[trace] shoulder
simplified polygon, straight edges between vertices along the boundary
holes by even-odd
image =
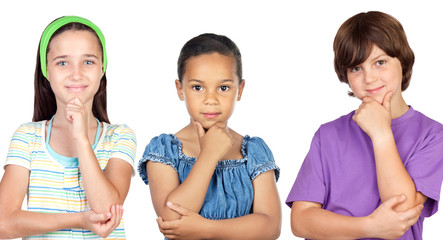
[[[242,153],[246,156],[247,162],[246,164],[252,180],[260,174],[270,170],[275,170],[276,180],[278,179],[279,175],[279,169],[275,162],[272,152],[268,146],[262,138],[258,137],[249,137],[247,134],[244,138],[242,148]]]
[[[149,158],[154,156],[161,157],[166,157],[171,158],[177,156],[181,150],[181,142],[172,134],[162,134],[153,138],[152,138],[148,145],[146,147],[143,156],[143,158]]]
[[[105,129],[103,130],[106,131],[106,135],[119,135],[124,134],[135,135],[134,131],[128,126],[125,124],[110,124],[104,123],[103,125]]]
[[[30,122],[22,124],[17,128],[17,131],[32,132],[34,132],[41,131],[43,124],[47,121],[42,121],[38,122]]]
[[[22,124],[17,128],[14,134],[14,137],[19,137],[17,136],[26,137],[27,139],[32,138],[40,138],[43,136],[44,132],[44,127],[43,129],[44,123],[47,121],[43,121],[39,122],[30,122]]]
[[[259,137],[251,137],[248,135],[246,135],[243,140],[242,146],[242,150],[244,150],[247,155],[250,152],[256,153],[257,152],[266,152],[271,151],[263,139]]]
[[[440,123],[428,117],[422,113],[418,111],[414,110],[412,115],[411,121],[407,121],[407,128],[411,134],[417,136],[417,138],[421,138],[423,142],[428,144],[434,142],[443,142],[443,125]]]
[[[112,143],[125,142],[131,142],[127,144],[136,145],[136,142],[137,144],[135,132],[129,127],[125,124],[111,124],[103,123],[103,128],[105,141],[104,142]]]
[[[360,131],[360,129],[356,123],[354,122],[352,118],[355,112],[356,111],[353,111],[349,113],[329,122],[322,124],[317,131],[314,137],[323,138],[342,136],[348,134],[355,131]]]
[[[443,125],[439,122],[428,117],[422,113],[416,110],[413,110],[413,121],[417,123],[418,124],[425,126],[431,129],[436,131],[440,131],[443,130]]]
[[[171,134],[161,134],[161,135],[154,137],[146,147],[142,157],[138,164],[138,171],[140,176],[145,183],[148,184],[148,179],[146,165],[147,161],[162,163],[168,165],[172,167],[178,172],[178,162],[179,154],[181,151],[181,144],[179,140],[175,136]]]

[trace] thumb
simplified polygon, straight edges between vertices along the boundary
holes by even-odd
[[[94,213],[90,216],[90,220],[93,222],[102,222],[106,221],[111,218],[111,213],[109,212],[106,212],[102,213]]]
[[[385,94],[383,101],[383,105],[390,113],[391,109],[391,104],[392,94],[393,96],[392,92],[387,92],[389,93]]]
[[[171,202],[167,202],[167,206],[174,211],[183,216],[186,215],[188,215],[189,210],[177,204]]]
[[[205,131],[203,127],[199,122],[195,121],[194,122],[195,126],[197,127],[197,131],[198,135],[200,138],[204,136],[205,135]]]
[[[387,207],[392,209],[395,206],[399,204],[405,200],[407,198],[403,195],[397,195],[393,196],[387,199],[383,204],[387,206]]]

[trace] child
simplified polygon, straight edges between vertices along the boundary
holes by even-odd
[[[334,41],[335,69],[340,81],[347,83],[351,89],[350,95],[354,96],[363,101],[358,109],[334,121],[322,125],[315,134],[309,151],[286,202],[292,208],[291,225],[294,234],[303,238],[330,239],[382,238],[393,239],[422,239],[423,221],[425,217],[429,217],[437,211],[441,184],[443,177],[443,125],[430,119],[406,104],[401,93],[408,87],[411,76],[414,57],[401,24],[390,15],[379,12],[369,12],[355,15],[346,21],[339,29]]]
[[[28,237],[34,239],[97,239],[108,236],[113,239],[125,239],[122,217],[123,212],[122,205],[128,192],[136,146],[135,134],[125,125],[117,125],[109,124],[106,106],[106,53],[104,36],[98,27],[86,19],[74,16],[67,16],[54,20],[43,32],[39,46],[35,76],[35,97],[33,122],[21,125],[13,135],[5,165],[5,172],[0,185],[0,238]],[[27,193],[28,211],[21,210],[22,202]]]
[[[210,34],[202,34],[190,40],[183,46],[178,61],[178,79],[175,83],[180,100],[185,101],[191,122],[176,134],[163,134],[152,139],[139,163],[139,174],[147,185],[149,181],[152,200],[158,219],[159,228],[166,238],[177,239],[276,239],[280,232],[281,217],[279,199],[275,181],[278,179],[279,170],[275,163],[271,152],[263,140],[257,137],[242,136],[226,125],[234,109],[235,102],[240,100],[246,82],[242,78],[241,55],[235,43],[225,36]]]

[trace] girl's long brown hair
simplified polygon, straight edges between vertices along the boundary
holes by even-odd
[[[32,121],[37,122],[35,121],[50,120],[57,110],[56,99],[49,82],[42,74],[40,63],[40,55],[38,49],[37,54],[34,87],[34,111]],[[106,90],[107,82],[106,75],[105,73],[101,79],[99,88],[93,99],[92,113],[100,121],[110,123],[107,113],[107,95]],[[47,51],[48,53],[51,40],[56,36],[67,30],[83,30],[92,32],[97,38],[98,43],[103,51],[103,47],[100,42],[99,39],[94,30],[84,24],[73,22],[65,25],[59,29],[53,34],[49,42]]]

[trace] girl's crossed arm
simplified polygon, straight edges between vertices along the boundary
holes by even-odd
[[[268,171],[255,178],[253,182],[254,194],[254,201],[251,214],[236,218],[220,220],[209,220],[204,218],[198,214],[174,203],[168,203],[170,208],[180,214],[181,218],[177,220],[169,221],[164,221],[160,216],[157,220],[160,230],[167,238],[174,239],[276,239],[280,236],[281,220],[280,201],[278,195],[275,179],[274,171]]]
[[[0,238],[12,238],[23,237],[41,234],[62,229],[77,227],[85,228],[97,234],[102,237],[107,237],[120,223],[123,212],[121,206],[112,206],[109,211],[101,213],[96,213],[91,211],[79,213],[43,213],[21,210],[23,200],[27,192],[29,177],[29,170],[24,167],[13,165],[6,166],[4,175],[0,184]]]

